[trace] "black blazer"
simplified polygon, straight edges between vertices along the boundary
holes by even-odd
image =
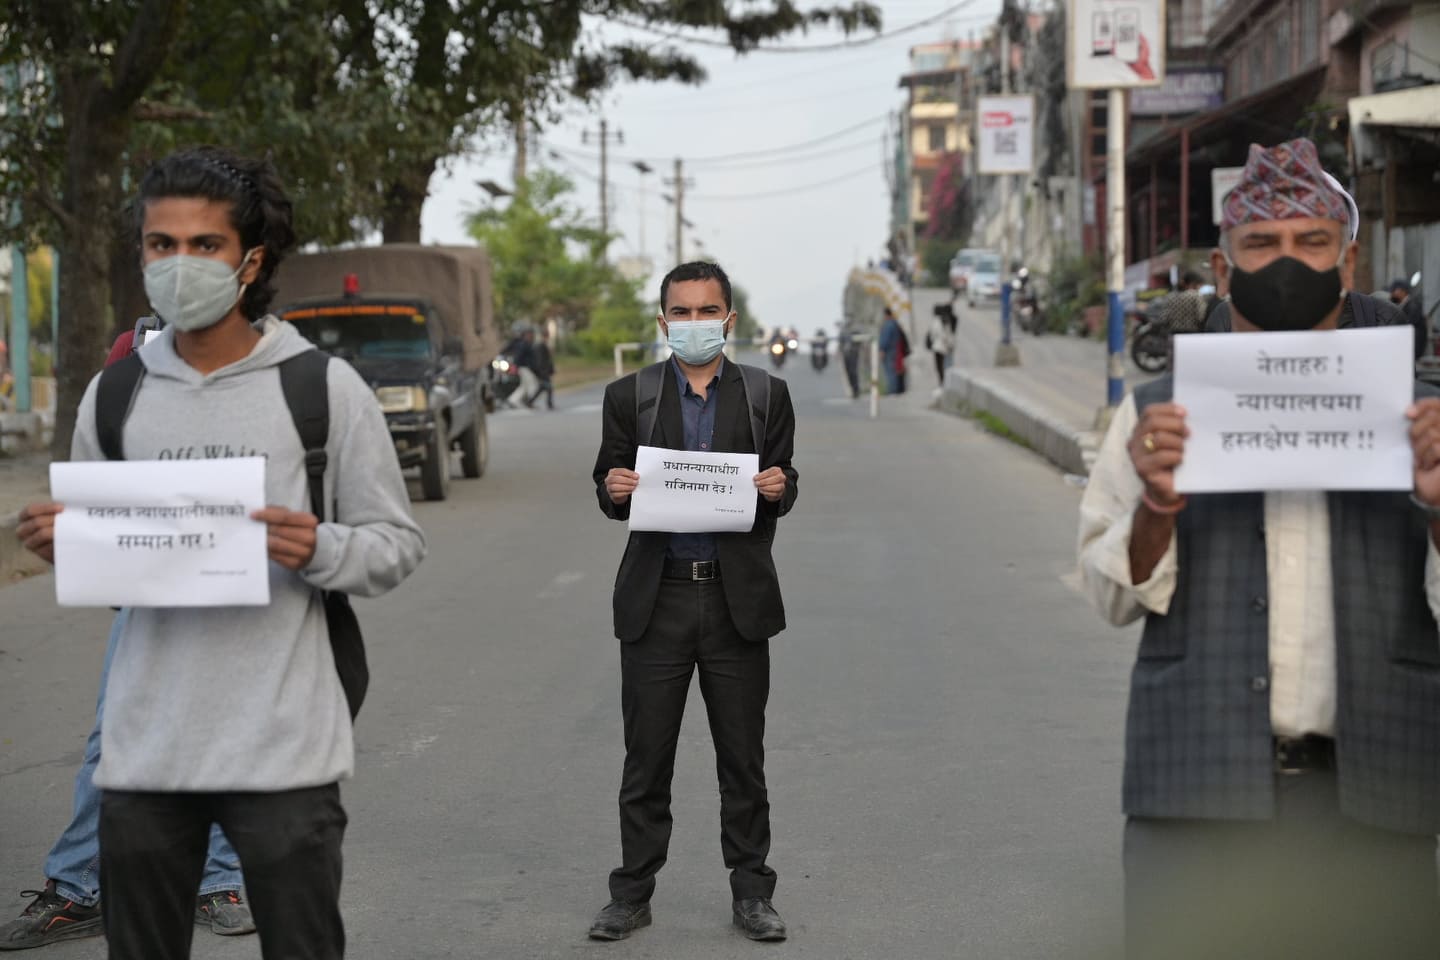
[[[742,636],[751,641],[767,640],[786,626],[782,598],[771,552],[777,519],[790,511],[798,495],[798,474],[791,463],[794,441],[794,412],[785,381],[772,377],[764,449],[759,458],[761,470],[779,466],[788,479],[782,499],[773,503],[759,496],[756,521],[750,532],[715,535],[723,588],[734,625]],[[623,641],[636,641],[644,634],[654,609],[669,538],[667,533],[631,532],[617,575],[613,599],[615,635]],[[636,460],[636,375],[632,374],[608,384],[604,397],[602,441],[593,472],[600,509],[612,519],[628,521],[630,502],[618,505],[610,500],[603,481],[611,468],[634,469]],[[723,366],[718,388],[714,448],[718,452],[755,452],[741,371],[735,363],[727,361]],[[667,368],[662,378],[654,445],[672,449],[685,449],[679,393],[672,368]]]

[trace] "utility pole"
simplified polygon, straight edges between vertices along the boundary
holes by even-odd
[[[1000,173],[1001,234],[1001,261],[999,275],[1000,282],[1001,340],[997,347],[995,361],[997,367],[1017,366],[1021,363],[1018,347],[1013,341],[1011,319],[1011,300],[1012,290],[1006,274],[1010,271],[1011,241],[1010,202],[1012,173]],[[1001,17],[1001,95],[1010,94],[1010,44],[1008,19]]]
[[[525,105],[523,101],[515,108],[514,132],[515,140],[515,155],[512,182],[517,186],[526,178],[527,160],[527,122]]]
[[[608,147],[612,139],[606,120],[602,118],[599,123],[600,175],[599,183],[600,225],[601,232],[608,238],[609,230],[608,169]],[[623,131],[616,130],[613,138],[615,143],[623,144]],[[588,143],[589,135],[587,130],[582,135],[582,143]],[[608,249],[608,239],[605,245]]]
[[[643,258],[645,254],[645,222],[644,199],[645,190],[644,181],[645,176],[653,171],[652,167],[643,160],[636,160],[631,163],[640,175],[640,181],[638,193],[639,229],[638,239],[639,255]]]
[[[684,227],[689,224],[684,215],[684,192],[686,185],[693,185],[693,180],[687,180],[683,173],[683,160],[677,156],[674,162],[674,178],[666,181],[666,185],[674,187],[675,221],[675,264],[684,263],[683,233]]]

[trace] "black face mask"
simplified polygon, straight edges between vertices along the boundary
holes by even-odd
[[[1314,329],[1336,307],[1343,292],[1338,266],[1325,271],[1317,271],[1298,259],[1289,256],[1279,258],[1258,271],[1248,273],[1231,264],[1230,279],[1231,300],[1245,319],[1258,328],[1269,331],[1293,331]]]

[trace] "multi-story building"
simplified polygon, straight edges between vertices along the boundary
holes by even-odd
[[[1398,265],[1385,243],[1394,226],[1440,220],[1440,205],[1432,173],[1438,165],[1436,127],[1440,119],[1440,4],[1359,0],[1170,0],[1168,86],[1188,58],[1203,63],[1211,76],[1203,88],[1219,102],[1187,104],[1194,111],[1170,115],[1143,108],[1149,94],[1131,91],[1127,161],[1129,286],[1159,282],[1172,266],[1201,266],[1217,238],[1216,201],[1229,173],[1244,165],[1251,142],[1269,146],[1302,134],[1316,141],[1326,167],[1351,184],[1361,208],[1362,245],[1357,284],[1367,287]],[[1102,165],[1091,181],[1104,183]],[[1186,47],[1203,34],[1203,47]],[[1095,219],[1103,225],[1103,202]],[[1418,255],[1399,258],[1409,264]]]
[[[916,239],[923,236],[928,225],[931,195],[937,173],[947,157],[968,158],[972,149],[968,113],[971,55],[975,45],[957,40],[917,45],[910,50],[909,71],[899,79],[899,87],[907,91],[907,99],[900,118],[897,145],[893,242],[909,253],[915,250]]]

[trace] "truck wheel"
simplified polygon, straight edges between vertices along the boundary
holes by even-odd
[[[445,423],[439,422],[426,446],[426,455],[421,467],[421,484],[424,495],[427,500],[439,501],[447,498],[450,479],[449,445],[445,440]]]
[[[489,448],[488,443],[488,420],[485,416],[483,410],[477,410],[476,420],[460,437],[462,475],[467,478],[478,478],[482,476],[488,463]]]

